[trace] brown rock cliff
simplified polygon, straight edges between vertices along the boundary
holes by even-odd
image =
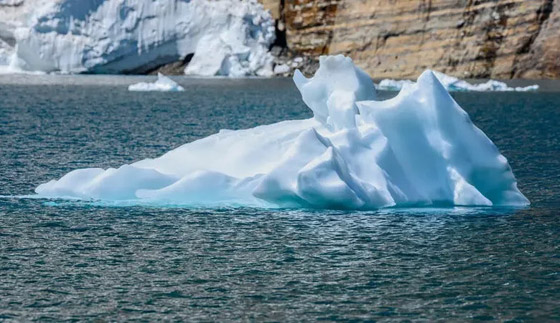
[[[344,54],[353,58],[355,62],[373,76],[383,78],[416,78],[426,67],[463,78],[560,78],[560,0],[360,0],[263,0],[265,6],[272,9],[280,30],[285,36],[285,43],[289,50],[297,55],[312,56],[323,54]]]

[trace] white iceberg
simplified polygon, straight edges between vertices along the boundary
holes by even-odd
[[[186,144],[155,159],[147,159],[117,168],[74,170],[58,180],[53,180],[36,188],[36,194],[46,198],[73,198],[140,204],[203,206],[229,205],[355,209],[374,209],[386,207],[446,206],[526,206],[529,202],[518,189],[515,178],[506,159],[486,135],[472,123],[467,114],[454,100],[431,71],[424,72],[415,84],[405,87],[395,98],[377,102],[373,83],[366,73],[353,65],[351,59],[340,56],[320,57],[320,67],[313,78],[307,79],[297,70],[294,79],[304,101],[314,114],[312,119],[286,121],[244,130],[226,131]]]
[[[38,1],[24,0],[22,5],[11,8],[8,15],[0,12],[0,18],[6,18],[6,22],[0,21],[0,37],[13,40],[11,44],[0,44],[0,65],[9,66],[6,57],[15,54],[22,70],[62,73],[127,73],[144,72],[164,64],[185,60],[193,54],[185,74],[209,76],[220,75],[235,77],[255,75],[260,76],[272,76],[273,55],[268,50],[275,37],[274,20],[257,0],[157,0],[98,0],[92,1],[74,0]],[[3,67],[6,71],[18,69]]]
[[[129,85],[128,90],[131,91],[154,91],[169,92],[184,91],[184,88],[168,77],[158,72],[158,76],[157,80],[153,83],[140,82],[135,84]]]
[[[478,84],[472,84],[452,76],[450,76],[440,72],[431,71],[444,87],[447,91],[475,91],[479,92],[498,91],[514,91],[518,92],[535,91],[539,89],[539,85],[534,85],[523,87],[509,87],[506,83],[494,80],[489,80],[486,82]],[[380,81],[376,88],[381,90],[400,91],[403,87],[412,85],[414,82],[410,80],[403,80],[385,79]]]

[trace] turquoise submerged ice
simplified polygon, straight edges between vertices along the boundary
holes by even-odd
[[[36,192],[40,197],[75,198],[117,203],[200,206],[237,205],[269,207],[297,207],[363,209],[421,206],[524,206],[530,203],[517,188],[515,177],[506,159],[486,135],[472,123],[469,117],[453,99],[430,70],[424,72],[414,84],[405,86],[397,96],[385,101],[377,101],[373,81],[362,71],[353,65],[351,59],[340,55],[320,58],[320,67],[313,78],[307,79],[299,72],[293,77],[304,101],[314,114],[312,119],[286,121],[244,130],[227,130],[182,146],[154,159],[147,159],[114,169],[84,169],[72,171],[57,181],[53,180],[37,187]]]

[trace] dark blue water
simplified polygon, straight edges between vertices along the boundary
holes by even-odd
[[[154,320],[250,320],[265,321],[338,320],[477,320],[552,321],[560,318],[560,93],[458,93],[453,95],[508,158],[524,194],[533,202],[530,208],[521,210],[482,208],[387,210],[368,212],[240,209],[166,209],[135,207],[100,207],[96,205],[0,197],[0,320],[84,320],[119,321],[127,319]],[[49,78],[30,86],[27,80],[5,80],[0,86],[0,196],[30,195],[37,185],[77,168],[115,166],[158,155],[184,143],[211,134],[222,128],[245,128],[281,120],[310,117],[290,81],[283,80],[182,80],[186,93],[127,93],[126,84],[139,79],[84,76]]]

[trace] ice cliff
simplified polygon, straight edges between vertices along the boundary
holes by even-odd
[[[255,0],[218,0],[214,1],[200,0],[75,0],[35,1],[36,7],[27,6],[20,10],[17,23],[0,25],[0,63],[6,71],[8,65],[22,70],[69,73],[91,72],[100,73],[144,72],[165,64],[187,59],[194,54],[185,70],[185,74],[206,76],[223,75],[236,77],[250,75],[271,76],[273,58],[268,49],[275,37],[274,22],[269,13]],[[13,39],[11,44],[1,39]]]
[[[116,168],[103,169],[97,168],[76,170],[35,188],[39,197],[92,199],[113,203],[133,203],[213,206],[226,204],[271,207],[300,207],[354,209],[373,209],[385,207],[436,206],[523,206],[530,203],[517,188],[516,180],[506,159],[486,135],[472,123],[469,117],[453,99],[431,71],[424,72],[414,84],[405,86],[395,98],[383,101],[376,100],[376,94],[372,80],[348,58],[342,56],[320,57],[320,67],[313,78],[307,79],[300,73],[296,73],[294,80],[306,105],[314,112],[311,119],[286,121],[245,130],[225,131],[184,145],[157,158],[143,160]]]

